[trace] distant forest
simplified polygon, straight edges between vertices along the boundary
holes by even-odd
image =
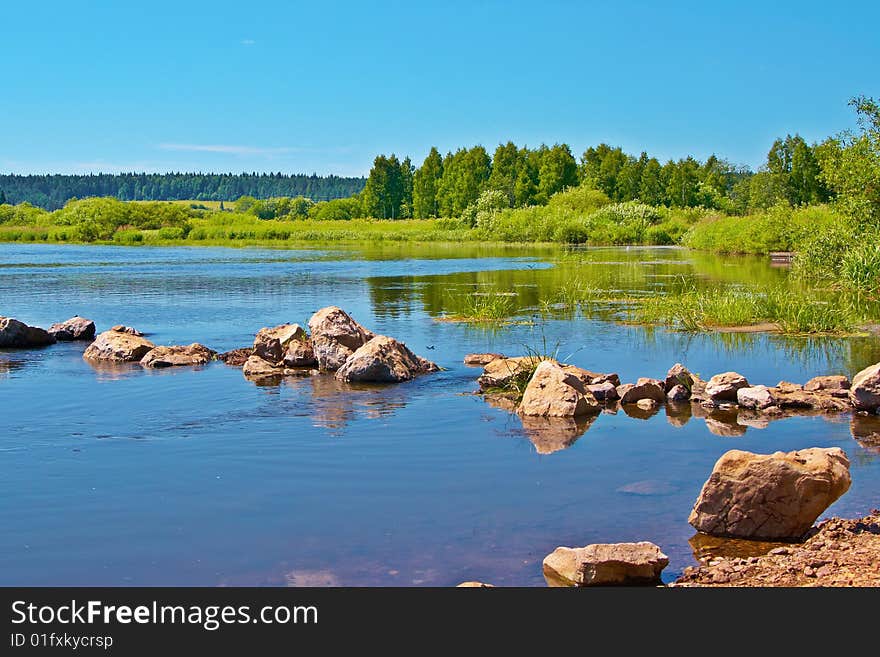
[[[192,200],[231,201],[243,196],[263,198],[304,196],[315,201],[324,201],[357,195],[364,187],[366,178],[273,173],[210,174],[194,173],[176,173],[154,174],[124,173],[120,174],[52,175],[0,175],[0,187],[6,202],[13,204],[25,202],[50,210],[60,209],[71,198],[110,196],[123,200]]]

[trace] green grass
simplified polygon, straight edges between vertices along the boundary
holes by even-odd
[[[478,292],[462,295],[451,295],[455,311],[444,319],[448,321],[471,323],[506,323],[515,312],[515,305],[512,298],[509,294],[490,292]]]

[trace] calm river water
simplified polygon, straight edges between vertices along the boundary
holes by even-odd
[[[661,411],[646,419],[606,414],[556,443],[473,394],[479,370],[462,366],[464,353],[496,350],[512,355],[545,343],[567,361],[597,371],[617,371],[624,381],[663,374],[677,360],[705,377],[734,368],[754,383],[801,382],[818,373],[853,373],[880,358],[876,339],[789,339],[765,335],[684,334],[553,312],[558,291],[576,276],[601,286],[646,293],[682,282],[784,281],[787,273],[762,260],[722,259],[674,249],[594,249],[567,255],[558,250],[443,245],[289,250],[95,247],[0,244],[0,313],[41,327],[76,314],[94,319],[100,331],[118,323],[136,326],[158,344],[203,343],[219,351],[249,345],[260,327],[293,321],[303,324],[319,307],[338,304],[373,331],[397,337],[447,370],[398,386],[349,388],[324,377],[259,387],[220,362],[198,369],[101,371],[82,361],[83,343],[60,344],[44,349],[0,352],[0,585],[451,585],[474,578],[502,585],[544,585],[540,561],[557,546],[636,540],[653,540],[671,557],[666,581],[694,562],[687,515],[715,460],[729,448],[766,452],[839,445],[851,458],[853,486],[827,513],[856,516],[876,505],[880,486],[880,455],[854,440],[850,418],[799,417],[751,427],[730,418],[674,418]],[[521,322],[496,329],[442,321],[474,293],[509,297]]]

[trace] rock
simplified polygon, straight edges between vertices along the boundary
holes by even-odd
[[[691,393],[689,389],[683,385],[677,384],[668,389],[667,396],[668,401],[673,402],[683,402],[690,399]]]
[[[528,356],[493,360],[486,365],[478,381],[482,391],[494,388],[502,388],[508,386],[516,377],[523,377],[534,370],[540,359],[536,357]]]
[[[875,411],[880,405],[880,362],[862,370],[853,378],[849,393],[849,397],[853,405],[856,410]]]
[[[139,361],[151,350],[156,347],[153,343],[139,335],[110,329],[97,335],[96,339],[86,348],[82,358],[89,360],[102,360],[118,362],[132,362]]]
[[[464,364],[470,366],[484,366],[494,360],[506,358],[503,354],[497,353],[469,353],[464,358]]]
[[[776,404],[776,400],[768,387],[762,385],[749,387],[739,388],[736,392],[737,403],[744,408],[761,410],[767,408]]]
[[[657,409],[659,405],[658,402],[653,399],[641,399],[636,402],[636,406],[641,409],[647,411],[653,411]]]
[[[521,402],[517,410],[519,414],[527,416],[556,417],[573,417],[593,413],[598,413],[601,409],[596,399],[586,389],[582,381],[576,376],[564,370],[558,363],[551,361],[543,361],[537,367],[526,388]]]
[[[124,333],[136,336],[144,336],[141,332],[136,329],[132,327],[120,324],[115,326],[111,327],[110,331],[120,333]]]
[[[617,391],[621,404],[634,403],[643,399],[652,399],[660,404],[666,401],[666,394],[664,388],[664,384],[661,380],[646,378],[639,378],[636,384],[625,384],[618,386]]]
[[[231,366],[242,367],[254,351],[249,347],[247,348],[240,348],[225,352],[218,355],[217,359]]]
[[[802,537],[826,508],[847,491],[850,485],[849,460],[840,448],[810,448],[793,452],[762,455],[739,450],[728,451],[717,461],[694,506],[688,522],[697,530],[710,535],[761,540],[796,540]]]
[[[717,403],[723,401],[737,402],[737,391],[741,388],[749,387],[749,384],[745,377],[735,372],[726,372],[712,377],[707,383],[705,387],[705,393],[710,401]]]
[[[769,389],[775,401],[775,405],[782,409],[812,409],[829,412],[837,412],[850,410],[850,402],[846,397],[842,398],[837,394],[832,394],[829,390],[808,391],[800,385],[782,381],[774,388]]]
[[[291,341],[306,341],[308,338],[303,328],[296,324],[285,324],[270,328],[262,328],[256,334],[253,346],[253,353],[264,360],[273,363],[280,363],[285,356]]]
[[[52,344],[56,341],[54,337],[42,328],[34,327],[29,326],[13,318],[0,316],[0,348],[26,348],[44,346]]]
[[[689,391],[692,388],[694,380],[692,375],[681,363],[676,363],[667,372],[664,383],[664,388],[667,393],[676,386],[682,386]]]
[[[477,581],[465,581],[455,586],[458,588],[494,588],[494,585]]]
[[[338,380],[350,382],[368,382],[389,383],[409,380],[418,375],[439,370],[436,364],[417,356],[402,343],[388,336],[375,336],[351,354],[335,375]]]
[[[255,379],[271,377],[279,377],[284,375],[284,370],[254,354],[249,357],[243,365],[242,372],[245,377]]]
[[[543,560],[543,571],[549,586],[563,586],[654,585],[659,583],[662,570],[668,565],[669,560],[656,544],[648,542],[637,543],[593,544],[579,548],[559,547]]]
[[[283,358],[283,364],[287,367],[316,367],[318,363],[313,350],[311,343],[308,339],[304,340],[294,339],[289,342]]]
[[[96,328],[94,322],[88,319],[76,316],[63,322],[52,324],[47,331],[51,335],[58,341],[72,341],[85,340],[92,341],[96,333]]]
[[[848,397],[851,384],[848,378],[842,375],[830,375],[828,376],[818,376],[811,379],[804,385],[804,390],[810,392],[824,392],[833,396],[844,398]]]
[[[308,325],[311,332],[312,346],[320,368],[325,371],[333,371],[338,370],[352,353],[373,338],[374,334],[356,322],[343,310],[335,306],[329,306],[319,310],[310,318]]]
[[[600,373],[594,372],[572,365],[561,364],[562,368],[567,372],[576,376],[586,385],[596,385],[606,383],[610,383],[616,387],[620,384],[619,376],[615,373]]]
[[[586,385],[585,387],[588,392],[590,392],[597,401],[612,401],[618,399],[617,390],[614,384],[608,380],[602,383]]]
[[[198,343],[194,343],[187,346],[158,346],[151,350],[141,359],[140,364],[145,367],[154,368],[161,368],[177,366],[192,366],[203,365],[215,359],[216,352]]]

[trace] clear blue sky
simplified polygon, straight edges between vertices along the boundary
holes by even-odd
[[[491,150],[502,140],[531,145],[566,141],[578,157],[585,147],[605,141],[636,153],[643,149],[663,159],[715,153],[737,163],[759,166],[774,136],[797,131],[811,142],[854,125],[847,98],[862,93],[880,97],[880,3],[744,0],[737,2],[370,2],[194,1],[3,3],[0,43],[0,172],[74,172],[136,170],[267,171],[365,174],[377,152],[409,154],[418,165],[432,144],[444,151],[479,142]]]

